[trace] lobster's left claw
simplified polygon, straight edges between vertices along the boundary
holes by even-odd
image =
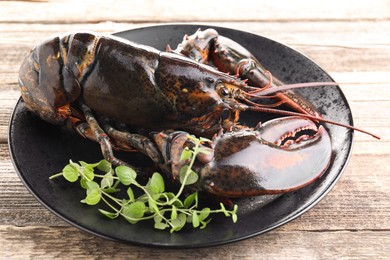
[[[331,159],[331,140],[325,128],[321,126],[317,128],[315,124],[309,120],[298,117],[289,117],[270,121],[254,130],[246,130],[228,133],[220,136],[215,140],[214,159],[201,170],[200,188],[221,197],[245,197],[269,194],[280,194],[293,191],[309,184],[320,177],[326,171]]]

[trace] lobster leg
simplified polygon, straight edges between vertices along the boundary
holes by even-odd
[[[91,131],[95,138],[93,140],[98,142],[100,145],[102,152],[103,155],[106,160],[115,165],[127,165],[129,164],[119,159],[114,156],[112,146],[110,140],[108,136],[101,127],[100,127],[98,122],[93,115],[93,114],[89,107],[84,104],[80,101],[80,105],[86,119],[86,122],[90,128],[90,131]],[[89,130],[83,126],[83,130],[81,127],[77,129],[83,131],[83,133],[87,133],[86,137],[89,137],[90,135],[88,132]]]
[[[163,160],[162,156],[153,142],[149,138],[142,135],[129,133],[130,132],[120,131],[116,129],[110,125],[106,117],[103,121],[103,128],[112,139],[116,148],[123,150],[135,150],[144,154],[154,161],[157,165],[164,161]]]

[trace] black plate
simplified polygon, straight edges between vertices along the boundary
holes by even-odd
[[[84,196],[84,191],[77,186],[58,179],[49,182],[48,176],[61,171],[62,167],[71,159],[75,161],[82,160],[89,162],[96,162],[102,158],[98,145],[82,138],[74,133],[44,122],[26,110],[23,101],[19,100],[13,112],[9,130],[9,144],[13,163],[21,179],[33,195],[46,207],[64,220],[81,229],[106,238],[143,245],[167,247],[198,247],[222,244],[240,240],[258,235],[291,221],[318,203],[335,184],[346,166],[351,150],[353,133],[347,129],[327,124],[333,143],[333,159],[330,167],[320,180],[298,191],[284,195],[267,204],[272,198],[260,198],[244,199],[239,201],[238,223],[234,224],[222,216],[214,216],[212,221],[205,230],[186,229],[174,234],[164,231],[155,231],[150,223],[129,224],[123,220],[108,220],[98,213],[96,207],[85,206],[79,202]],[[286,46],[266,38],[246,32],[219,27],[200,25],[163,25],[143,28],[117,33],[118,36],[164,50],[167,43],[174,47],[181,41],[184,34],[191,34],[199,28],[205,29],[211,27],[215,28],[219,33],[240,43],[253,53],[275,76],[287,83],[318,81],[332,81],[331,77],[322,69],[308,58]],[[325,117],[346,124],[353,124],[350,108],[342,92],[339,87],[322,87],[299,90],[301,94],[313,103]],[[131,157],[131,160],[143,160],[144,158]],[[122,153],[122,157],[131,156]]]

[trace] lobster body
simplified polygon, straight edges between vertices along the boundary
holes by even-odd
[[[77,106],[72,106],[72,102],[80,98],[90,109],[103,115],[137,127],[152,130],[182,127],[182,128],[202,131],[215,125],[219,130],[221,114],[225,111],[231,110],[227,102],[231,102],[230,98],[224,100],[219,91],[225,85],[234,85],[242,88],[246,84],[235,78],[177,54],[162,52],[150,47],[130,42],[111,36],[101,36],[85,32],[56,37],[34,48],[21,67],[19,80],[22,90],[22,95],[27,105],[45,120],[54,123],[60,123],[70,117],[77,117]]]

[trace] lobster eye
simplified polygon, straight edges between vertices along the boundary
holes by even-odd
[[[228,88],[227,88],[223,86],[222,85],[219,89],[220,94],[223,96],[228,96],[229,95],[229,91]]]

